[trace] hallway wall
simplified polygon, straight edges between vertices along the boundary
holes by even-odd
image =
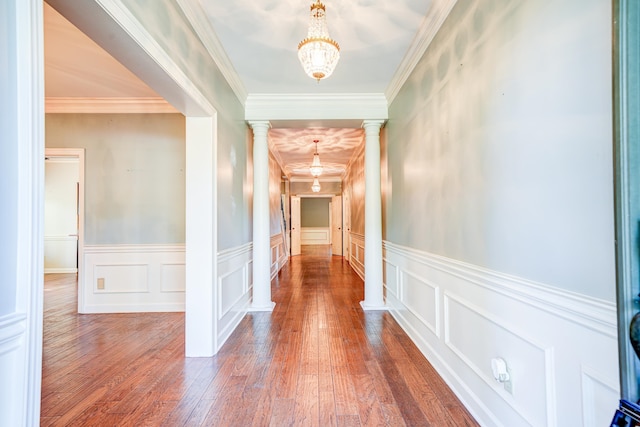
[[[46,114],[45,145],[49,148],[85,148],[85,239],[84,252],[78,255],[84,260],[84,268],[79,277],[79,311],[85,313],[147,311],[184,311],[185,272],[184,268],[185,218],[185,118],[180,114]],[[98,287],[98,279],[102,280],[102,288]]]
[[[85,172],[85,243],[91,245],[128,244],[185,244],[185,119],[181,114],[46,114],[45,142],[46,148],[84,148],[86,157]]]
[[[385,154],[387,178],[383,181],[385,233],[385,278],[387,302],[395,316],[482,424],[490,425],[607,425],[616,406],[618,387],[615,300],[611,92],[611,3],[606,1],[459,1],[390,107]],[[497,356],[506,359],[512,381],[503,385],[493,379],[490,361]]]

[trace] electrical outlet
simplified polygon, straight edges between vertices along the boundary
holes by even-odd
[[[105,288],[105,279],[103,278],[98,278],[97,281],[97,289],[100,290],[104,290]]]

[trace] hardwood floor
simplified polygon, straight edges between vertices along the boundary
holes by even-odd
[[[76,315],[76,275],[45,275],[44,350],[41,425],[74,426],[270,426],[477,426],[474,420],[391,316],[384,312],[363,312],[358,304],[363,298],[363,283],[341,257],[330,257],[327,247],[303,247],[303,255],[294,257],[272,283],[272,299],[277,303],[273,313],[249,313],[217,355],[211,358],[184,358],[184,313],[172,313]]]

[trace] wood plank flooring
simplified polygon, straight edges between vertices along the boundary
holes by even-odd
[[[45,275],[44,349],[41,422],[43,426],[416,426],[477,426],[474,420],[391,316],[384,312],[363,312],[358,304],[363,298],[363,283],[341,257],[330,257],[327,247],[303,247],[303,255],[292,258],[272,283],[272,299],[277,303],[273,313],[252,313],[247,315],[217,355],[211,358],[184,358],[184,313],[109,314],[77,315],[75,275]]]

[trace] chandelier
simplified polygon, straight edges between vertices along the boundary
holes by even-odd
[[[316,177],[316,178],[322,174],[323,168],[323,167],[320,162],[319,155],[317,151],[317,145],[319,141],[320,140],[316,140],[312,141],[316,144],[315,151],[313,158],[312,163],[309,169],[312,176]]]
[[[306,74],[310,77],[319,81],[330,76],[334,70],[340,57],[338,43],[330,37],[327,28],[325,14],[325,5],[318,0],[315,1],[310,8],[310,19],[307,37],[298,44],[298,56]]]
[[[318,180],[318,178],[314,178],[314,180],[311,187],[312,191],[315,193],[319,192],[321,188],[320,184]]]

